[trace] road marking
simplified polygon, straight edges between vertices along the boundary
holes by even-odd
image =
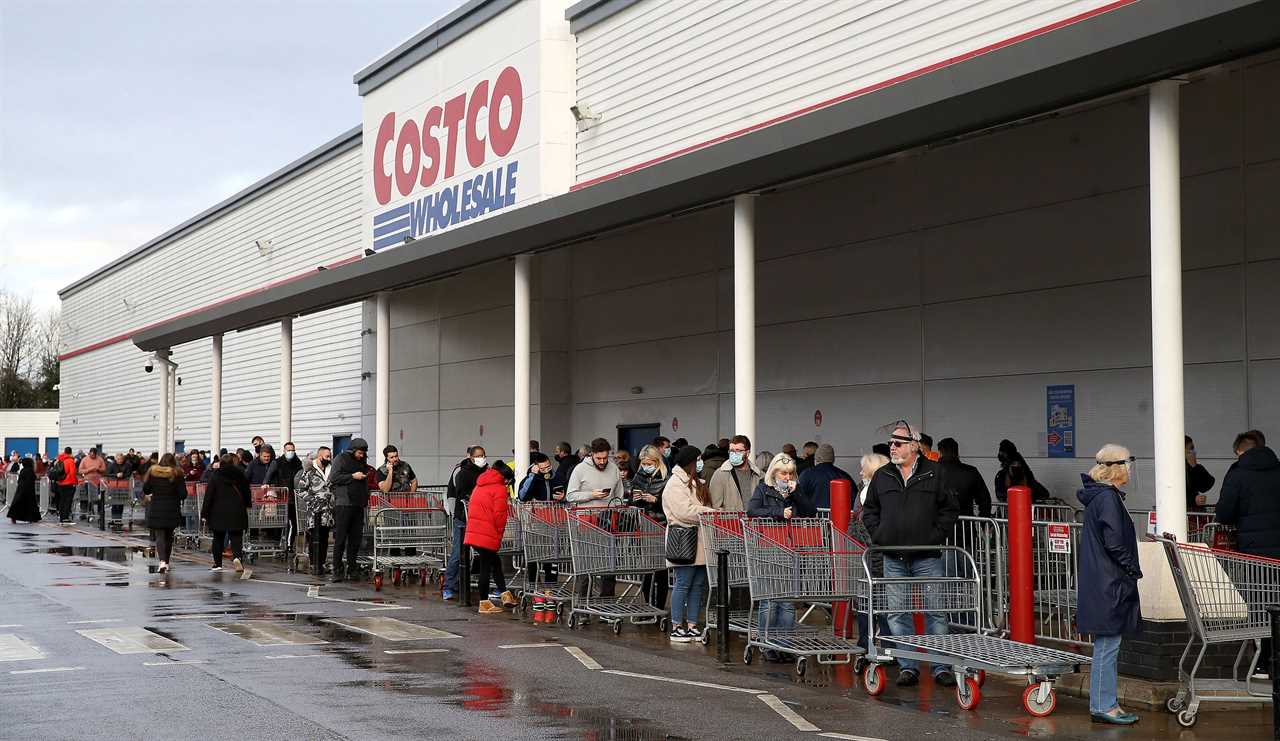
[[[369,612],[384,611],[410,609],[406,607],[395,605],[385,605],[387,606],[382,606],[362,608],[358,608],[355,612]]]
[[[20,628],[24,626],[21,624],[1,624],[0,628]]]
[[[109,628],[78,630],[77,633],[119,654],[156,653],[191,650],[188,647],[140,627],[131,626],[122,628]]]
[[[17,670],[11,670],[9,674],[26,674],[43,673],[64,672],[84,670],[85,667],[54,667],[52,668]]]
[[[220,623],[209,623],[208,627],[230,635],[252,642],[260,647],[284,645],[317,645],[329,643],[324,640],[296,631],[284,627],[268,621],[252,620],[248,621]]]
[[[498,645],[498,649],[519,649],[536,648],[559,647],[563,647],[563,644],[551,642],[545,642],[541,643],[511,644]]]
[[[826,738],[841,739],[848,741],[885,741],[885,739],[837,733],[829,732],[819,733],[818,735]]]
[[[264,657],[270,660],[293,659],[303,659],[324,657],[324,654],[291,655],[288,654],[284,655],[269,655]]]
[[[14,634],[2,634],[0,638],[0,662],[35,660],[45,658],[45,654],[35,646],[23,640]]]
[[[712,683],[680,679],[615,670],[605,670],[604,673],[635,678],[639,678],[678,684],[757,695],[766,694],[765,690],[736,687]]]
[[[175,660],[173,661],[143,662],[143,666],[151,667],[180,665],[190,665],[205,664],[209,662],[206,660]]]
[[[757,695],[758,699],[762,701],[795,727],[796,730],[810,732],[820,731],[821,729],[806,720],[795,711],[789,707],[775,695],[766,693]]]
[[[573,656],[585,667],[592,670],[599,670],[603,668],[598,662],[586,654],[584,650],[576,646],[565,646],[564,649]]]
[[[100,619],[96,620],[69,621],[66,623],[70,625],[93,624],[101,624],[122,622],[122,619]]]
[[[388,617],[371,616],[336,619],[328,619],[323,622],[390,641],[403,641],[460,638],[461,636],[437,629],[411,623]]]
[[[432,649],[400,649],[384,650],[383,653],[393,655],[418,654],[443,653],[449,651],[449,649],[437,648]]]

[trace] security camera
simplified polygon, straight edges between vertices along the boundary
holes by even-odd
[[[154,369],[154,365],[152,361],[148,360],[144,366],[144,371],[147,373],[151,373]]]
[[[588,129],[592,123],[597,122],[601,120],[601,116],[593,112],[589,105],[585,104],[575,104],[569,109],[576,122],[577,130],[584,131]]]

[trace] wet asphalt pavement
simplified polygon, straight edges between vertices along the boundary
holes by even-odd
[[[713,646],[671,645],[651,626],[627,626],[619,638],[600,625],[572,631],[561,625],[541,625],[509,615],[479,616],[413,584],[376,593],[368,584],[330,585],[262,563],[246,581],[230,570],[210,574],[208,555],[182,552],[171,575],[154,574],[140,539],[44,524],[14,526],[3,522],[0,536],[0,739],[168,739],[202,737],[249,739],[470,739],[516,738],[609,740],[838,738],[893,741],[925,738],[970,739],[1038,736],[1109,739],[1270,739],[1270,711],[1205,712],[1195,731],[1183,731],[1166,713],[1144,712],[1142,722],[1131,730],[1090,726],[1085,701],[1063,697],[1051,719],[1031,719],[1019,708],[1020,685],[989,678],[976,713],[959,710],[952,690],[925,685],[869,699],[846,670],[814,667],[800,680],[788,664],[742,665],[740,642],[731,644],[731,665],[716,664]]]

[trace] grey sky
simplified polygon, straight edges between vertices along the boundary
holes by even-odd
[[[42,308],[57,305],[57,290],[258,179],[360,122],[360,102],[351,78],[356,71],[459,4],[461,0],[231,0],[190,2],[0,0],[0,287],[31,295]]]

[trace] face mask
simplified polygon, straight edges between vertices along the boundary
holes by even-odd
[[[792,490],[792,482],[780,480],[775,480],[775,488],[778,492],[783,494],[788,493]]]
[[[553,477],[552,476],[551,472],[548,471],[540,473],[541,477],[545,479],[545,480],[549,480]]]
[[[479,468],[484,468],[487,464],[487,458],[483,456],[478,456],[472,459],[472,461],[475,466]]]
[[[665,448],[662,452],[664,459],[669,459],[671,456],[671,448]]]
[[[641,465],[640,470],[644,473],[648,475],[652,475],[657,471],[657,467],[653,465]]]
[[[330,463],[331,462],[329,458],[321,458],[320,462],[322,466],[327,467]]]
[[[745,453],[731,451],[728,456],[728,460],[732,466],[736,467],[742,465],[745,460]]]
[[[284,457],[288,460],[294,460],[296,453],[293,451],[285,451]]]
[[[702,459],[698,459],[696,465],[696,470],[698,473],[702,473],[704,469],[704,462]]]

